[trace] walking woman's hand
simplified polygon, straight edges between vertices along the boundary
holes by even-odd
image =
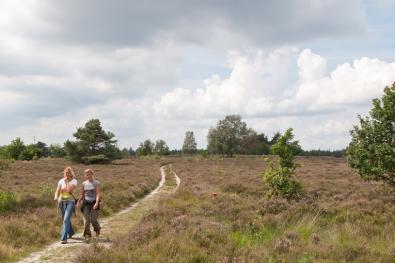
[[[95,210],[97,209],[99,204],[96,202],[93,207],[94,211]]]

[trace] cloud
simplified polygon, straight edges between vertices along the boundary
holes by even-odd
[[[266,114],[272,112],[278,99],[290,91],[285,88],[290,87],[292,78],[291,69],[291,59],[295,51],[295,48],[286,48],[276,50],[269,54],[258,52],[253,56],[235,51],[229,53],[229,65],[232,69],[230,76],[226,79],[222,79],[217,75],[213,75],[211,78],[204,81],[204,87],[194,91],[184,88],[178,88],[162,96],[160,101],[154,105],[157,114],[164,117],[191,118],[216,117],[224,116],[222,114],[238,113],[246,115],[253,115]]]
[[[340,109],[351,105],[360,104],[369,104],[372,98],[380,96],[384,87],[393,83],[395,79],[395,63],[390,63],[377,59],[373,59],[365,57],[359,59],[355,59],[352,63],[346,63],[339,65],[332,71],[328,75],[326,67],[326,60],[322,57],[313,53],[310,49],[305,49],[300,55],[298,60],[299,76],[298,89],[292,97],[281,102],[279,108],[283,110],[297,111],[304,108],[309,111],[314,111],[326,109]]]
[[[0,116],[2,120],[0,128],[37,122],[36,118],[56,116],[80,111],[86,108],[101,105],[112,99],[123,98],[129,98],[133,99],[154,96],[169,89],[177,83],[177,65],[180,60],[180,55],[176,51],[175,47],[164,43],[161,47],[139,48],[124,48],[98,53],[94,50],[77,47],[62,47],[50,48],[33,46],[24,53],[9,55],[9,62],[3,59],[1,63],[12,65],[12,55],[17,62],[22,61],[19,65],[13,65],[14,69],[8,69],[0,71]],[[0,50],[0,59],[4,57]],[[29,64],[38,65],[30,68]],[[42,67],[41,71],[36,69]],[[28,54],[27,59],[24,54]]]
[[[393,64],[378,60],[363,58],[340,65],[329,73],[325,58],[308,50],[300,51],[292,46],[303,46],[316,40],[345,38],[365,32],[367,26],[362,2],[358,0],[308,1],[276,0],[242,2],[234,0],[228,1],[137,1],[115,0],[60,1],[38,0],[15,1],[5,0],[0,2],[0,113],[1,143],[6,143],[18,135],[31,142],[32,134],[48,142],[63,142],[75,129],[91,118],[100,118],[105,128],[114,131],[123,146],[136,145],[145,138],[166,139],[172,147],[180,147],[185,130],[194,129],[200,148],[205,146],[207,130],[226,114],[239,113],[255,127],[270,131],[288,126],[300,127],[297,131],[299,136],[307,134],[314,139],[314,121],[326,130],[341,130],[350,123],[358,106],[368,104],[371,99],[381,94],[382,88],[392,80]],[[352,108],[344,123],[337,122],[345,108]],[[306,145],[320,145],[323,141],[318,138],[312,143],[303,139]],[[302,121],[310,131],[303,132]]]
[[[325,37],[345,36],[363,31],[365,27],[365,19],[361,2],[357,0],[352,0],[345,2],[340,0],[324,1],[312,1],[304,0],[296,2],[292,0],[275,1],[277,0],[263,1],[256,0],[245,2],[235,0],[197,1],[173,0],[167,1],[159,1],[148,0],[143,3],[136,1],[117,0],[109,2],[104,0],[69,1],[29,0],[29,6],[13,13],[27,18],[19,19],[15,29],[30,37],[61,43],[67,42],[76,45],[136,46],[155,43],[156,39],[171,39],[178,42],[186,42],[199,44],[216,43],[227,43],[229,48],[231,44],[252,43],[262,46],[271,46],[279,44],[293,44],[303,41]],[[6,8],[14,10],[19,10],[20,5],[7,1]]]
[[[390,63],[376,59],[365,58],[356,59],[351,63],[339,64],[335,69],[329,72],[326,66],[326,58],[314,53],[309,49],[305,49],[300,52],[293,48],[282,48],[267,53],[260,51],[248,54],[233,51],[229,53],[231,72],[228,78],[222,79],[216,75],[204,81],[203,86],[195,90],[183,88],[177,88],[163,95],[160,100],[155,103],[154,108],[158,118],[175,119],[180,120],[191,119],[197,122],[201,120],[222,118],[228,114],[240,114],[255,127],[267,133],[284,130],[288,127],[294,127],[306,147],[329,145],[339,147],[345,147],[353,123],[355,123],[357,114],[367,113],[373,98],[381,96],[384,87],[392,84],[395,80],[395,63]],[[267,123],[263,127],[259,122]],[[211,125],[215,125],[214,120]]]
[[[155,106],[156,112],[165,117],[173,117],[200,118],[218,116],[218,113],[223,114],[239,113],[245,116],[267,116],[290,115],[319,114],[325,111],[337,111],[353,105],[370,103],[371,99],[380,95],[384,86],[390,85],[395,79],[395,63],[388,63],[377,59],[363,58],[354,60],[352,64],[346,63],[339,65],[332,71],[328,73],[325,58],[313,53],[310,49],[302,50],[297,59],[298,76],[292,76],[292,72],[297,72],[292,68],[296,50],[290,48],[275,50],[269,53],[258,52],[254,55],[247,55],[234,52],[230,55],[232,62],[232,70],[229,78],[221,79],[215,75],[204,82],[204,87],[193,91],[183,88],[177,88],[162,96],[161,100]]]

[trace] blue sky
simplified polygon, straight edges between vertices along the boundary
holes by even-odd
[[[349,131],[357,121],[357,114],[367,115],[372,98],[381,96],[383,88],[395,82],[395,2],[388,0],[313,1],[309,0],[253,1],[243,2],[234,0],[200,1],[169,0],[165,1],[133,1],[75,0],[63,1],[33,0],[19,1],[3,0],[0,4],[0,111],[0,144],[6,144],[16,137],[20,137],[27,143],[33,142],[33,138],[49,143],[60,143],[72,138],[72,133],[91,118],[100,118],[105,129],[115,132],[121,147],[136,147],[145,139],[164,139],[171,148],[180,148],[186,131],[194,130],[199,148],[205,148],[208,129],[227,114],[240,114],[249,126],[270,136],[277,131],[284,132],[289,126],[294,128],[296,137],[304,148],[338,149],[346,147],[350,139]]]

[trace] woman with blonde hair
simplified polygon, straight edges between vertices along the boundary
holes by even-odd
[[[71,221],[71,217],[75,210],[75,200],[73,192],[77,185],[77,180],[74,178],[75,176],[73,169],[70,167],[66,167],[63,172],[64,178],[59,180],[58,185],[55,192],[54,200],[58,202],[58,208],[61,212],[63,223],[61,233],[61,244],[67,244],[67,237],[71,238],[75,233],[72,226]]]
[[[96,232],[96,236],[100,236],[100,230],[101,228],[98,222],[99,211],[100,207],[100,193],[101,195],[100,185],[99,181],[94,179],[94,173],[92,169],[85,169],[85,175],[87,180],[82,183],[82,185],[78,204],[82,203],[81,204],[81,211],[84,217],[84,231],[83,235],[85,239],[89,240],[91,237],[91,232],[90,225],[91,223],[95,232]]]

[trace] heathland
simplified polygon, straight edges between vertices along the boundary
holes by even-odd
[[[137,227],[115,241],[115,247],[108,249],[95,247],[80,257],[78,262],[270,262],[394,262],[395,254],[395,189],[383,184],[365,182],[347,166],[345,159],[329,157],[298,157],[295,161],[302,166],[297,170],[296,179],[301,182],[305,190],[305,196],[297,201],[290,201],[280,198],[272,198],[268,199],[265,195],[267,191],[263,186],[261,172],[266,169],[265,162],[259,157],[239,156],[235,158],[174,158],[173,169],[182,180],[179,191],[173,196],[161,202],[156,209],[152,210]]]
[[[348,167],[345,158],[323,157],[297,157],[295,162],[301,165],[296,171],[295,179],[304,187],[304,196],[297,200],[287,200],[280,197],[268,197],[261,173],[268,167],[260,156],[237,156],[232,158],[191,156],[187,157],[168,157],[155,160],[130,159],[117,162],[113,165],[97,165],[93,166],[103,184],[104,193],[103,212],[108,215],[157,186],[159,178],[159,164],[166,162],[173,162],[172,168],[181,179],[181,185],[176,193],[159,201],[157,207],[150,210],[139,224],[113,240],[113,247],[93,246],[77,257],[76,262],[311,262],[394,262],[395,254],[395,188],[379,182],[366,182]],[[16,161],[4,171],[0,179],[0,189],[12,191],[17,197],[16,209],[0,214],[0,257],[6,259],[28,252],[58,238],[60,225],[54,206],[50,200],[52,187],[61,176],[62,168],[69,163],[62,160],[49,159],[29,162]],[[86,166],[75,165],[76,172],[81,175]]]
[[[73,164],[63,159],[42,159],[35,161],[14,161],[0,174],[0,262],[6,262],[27,254],[59,239],[61,220],[56,208],[56,204],[53,200],[54,194],[58,180],[63,178],[63,171],[66,166],[72,166],[76,174],[76,178],[80,183],[85,180],[83,172],[88,166]],[[161,177],[159,170],[160,160],[146,160],[124,159],[114,162],[110,165],[92,165],[88,167],[95,171],[95,177],[102,183],[103,197],[103,205],[101,211],[102,216],[110,215],[119,210],[130,205],[130,203],[142,197],[156,187]],[[73,216],[73,224],[79,231],[82,227],[82,218]]]

